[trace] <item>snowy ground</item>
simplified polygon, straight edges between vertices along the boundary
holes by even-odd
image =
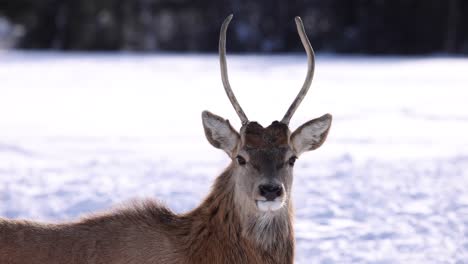
[[[213,55],[146,55],[106,54],[96,55],[2,52],[0,56],[0,216],[51,221],[74,219],[87,213],[106,209],[135,197],[157,197],[178,213],[194,208],[208,191],[213,179],[229,163],[222,152],[211,147],[204,137],[200,113],[206,109],[230,119],[238,128],[239,122],[222,89],[217,57]],[[309,94],[292,120],[293,128],[310,119],[328,112],[333,114],[334,121],[328,141],[317,151],[303,155],[296,166],[294,193],[296,211],[297,263],[468,263],[468,60],[459,58],[342,57],[318,56],[315,79]],[[232,85],[248,116],[266,125],[282,116],[302,84],[306,68],[305,54],[285,56],[229,56],[228,60]]]

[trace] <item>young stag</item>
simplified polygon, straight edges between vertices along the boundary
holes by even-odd
[[[238,133],[228,121],[207,111],[201,114],[207,140],[215,147],[224,150],[233,161],[216,180],[211,192],[200,206],[188,213],[177,215],[155,202],[146,202],[102,215],[90,217],[75,223],[53,224],[41,224],[24,221],[0,220],[0,264],[81,264],[85,263],[100,264],[145,264],[166,263],[170,264],[213,263],[275,263],[282,264],[293,263],[294,249],[291,191],[293,179],[293,167],[297,157],[304,152],[316,149],[324,142],[331,125],[332,117],[328,114],[305,123],[292,133],[288,127],[291,118],[310,87],[314,72],[314,54],[299,16],[295,20],[300,37],[308,56],[308,70],[304,85],[281,121],[275,121],[268,127],[249,121],[233,94],[228,80],[225,49],[226,33],[232,14],[224,22],[221,28],[219,47],[222,81],[227,94],[243,125]]]

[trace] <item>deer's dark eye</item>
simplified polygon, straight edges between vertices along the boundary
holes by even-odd
[[[288,160],[288,164],[291,166],[294,166],[295,162],[297,159],[297,158],[298,157],[294,156],[292,157]]]
[[[241,156],[239,154],[236,158],[239,165],[244,165],[246,164],[246,160]]]

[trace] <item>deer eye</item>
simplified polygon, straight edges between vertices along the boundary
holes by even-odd
[[[246,164],[246,160],[241,156],[239,154],[236,158],[239,165],[244,165]]]
[[[297,158],[298,157],[294,156],[292,157],[288,160],[288,164],[291,166],[294,166],[295,162],[297,159]]]

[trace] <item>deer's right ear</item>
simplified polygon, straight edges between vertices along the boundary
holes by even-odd
[[[231,158],[237,146],[240,139],[239,133],[233,129],[228,120],[222,118],[207,111],[202,111],[202,119],[205,133],[206,137],[211,144],[215,147],[224,150]]]

